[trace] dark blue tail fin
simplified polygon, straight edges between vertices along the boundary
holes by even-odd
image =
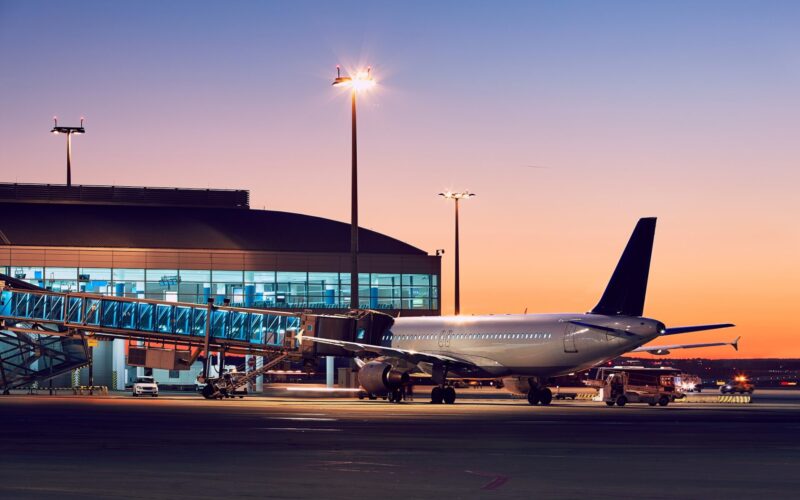
[[[642,316],[647,286],[656,222],[656,218],[642,218],[638,222],[619,261],[603,295],[598,303],[591,312],[595,314],[614,315]]]

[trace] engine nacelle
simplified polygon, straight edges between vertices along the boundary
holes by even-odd
[[[373,361],[365,364],[360,370],[358,374],[359,381],[361,385],[367,393],[378,395],[385,394],[399,388],[409,381],[409,372],[394,369],[389,363]]]

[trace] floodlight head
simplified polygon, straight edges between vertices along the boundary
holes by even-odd
[[[86,132],[83,124],[84,124],[85,117],[80,117],[80,126],[59,126],[57,122],[57,117],[53,117],[54,119],[54,125],[51,131],[54,134],[61,134],[61,133],[69,135],[78,134],[85,134]]]
[[[337,64],[337,76],[332,85],[339,87],[348,87],[357,92],[367,90],[375,86],[377,84],[371,75],[371,66],[367,67],[367,69],[356,72],[355,76],[341,76],[340,68]]]
[[[338,76],[337,77],[332,84],[334,86],[341,87],[346,86],[350,86],[352,82],[352,78],[345,76],[346,77]],[[338,69],[337,72],[338,74]]]
[[[446,199],[457,199],[455,200],[466,199],[475,196],[475,194],[468,191],[458,192],[454,192],[448,191],[443,193],[439,193],[439,195]]]

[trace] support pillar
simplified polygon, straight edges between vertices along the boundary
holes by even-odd
[[[264,375],[259,375],[261,376],[256,377],[256,386],[255,391],[260,394],[263,393],[264,387]],[[256,356],[256,366],[260,368],[264,365],[264,360],[263,356]]]
[[[112,342],[112,390],[123,391],[125,390],[126,375],[125,352],[125,347],[126,341],[122,339],[114,339]]]
[[[326,388],[333,388],[334,382],[334,364],[335,356],[326,356]]]

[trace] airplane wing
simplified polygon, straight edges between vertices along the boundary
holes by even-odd
[[[705,347],[724,346],[730,345],[736,350],[738,351],[738,344],[741,337],[737,337],[733,342],[716,342],[708,343],[686,344],[681,344],[658,346],[643,346],[635,349],[629,352],[645,352],[656,355],[664,355],[669,354],[671,350],[676,349],[701,348]]]
[[[367,344],[337,340],[314,337],[303,336],[302,339],[318,343],[336,346],[352,352],[359,353],[368,352],[380,355],[403,359],[415,363],[423,362],[436,363],[448,363],[452,365],[471,366],[475,366],[471,362],[440,354],[421,352],[410,350]]]

